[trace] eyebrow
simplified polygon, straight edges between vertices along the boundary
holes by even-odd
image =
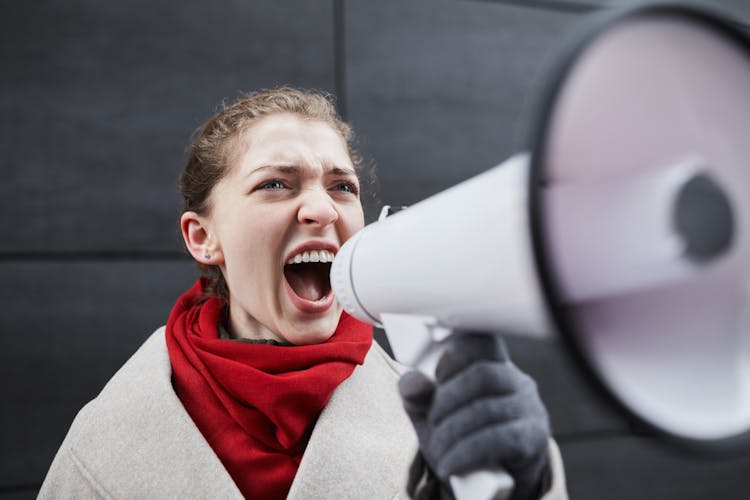
[[[304,169],[303,168],[295,165],[264,165],[253,170],[247,175],[249,175],[268,170],[277,171],[284,174],[295,174]],[[352,168],[336,166],[325,168],[325,173],[336,175],[348,175],[357,176],[356,171]]]

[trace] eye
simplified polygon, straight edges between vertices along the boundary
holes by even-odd
[[[358,194],[358,189],[357,185],[352,182],[344,181],[335,184],[333,189],[337,191],[341,191],[354,194]]]
[[[262,183],[255,189],[262,190],[279,190],[287,188],[285,184],[282,180],[277,179],[273,179]]]

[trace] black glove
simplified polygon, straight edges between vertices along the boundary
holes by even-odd
[[[489,334],[460,334],[454,336],[438,363],[436,371],[436,384],[419,371],[407,372],[399,382],[399,389],[404,401],[405,408],[415,426],[424,460],[443,484],[447,485],[450,476],[500,466],[513,477],[515,484],[512,499],[519,500],[534,498],[542,493],[548,470],[548,455],[549,423],[546,410],[538,394],[535,382],[510,361],[503,342],[498,336]]]

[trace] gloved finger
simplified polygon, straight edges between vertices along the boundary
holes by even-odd
[[[498,335],[489,333],[461,333],[454,336],[449,342],[448,346],[438,362],[436,369],[436,378],[437,382],[443,382],[462,370],[467,366],[479,360],[483,360],[504,362],[510,359],[504,342]]]
[[[521,371],[514,364],[486,361],[480,361],[473,364],[443,384],[438,385],[434,395],[428,418],[431,423],[436,424],[451,413],[475,400],[483,397],[505,395],[517,392],[536,393],[536,384],[530,377]]]
[[[546,457],[549,433],[543,422],[532,419],[525,419],[494,426],[486,427],[461,439],[438,458],[435,472],[443,481],[450,476],[465,473],[469,471],[498,467],[502,467],[512,472]]]
[[[398,388],[403,400],[405,409],[409,413],[425,414],[431,404],[435,390],[435,384],[424,374],[417,370],[413,370],[406,373],[399,379]]]
[[[430,456],[439,457],[445,454],[445,452],[466,436],[479,431],[483,428],[500,425],[516,420],[527,418],[535,418],[546,419],[546,411],[538,398],[530,396],[524,393],[514,393],[509,395],[488,397],[478,399],[450,414],[437,425],[433,427],[430,437],[428,452]]]

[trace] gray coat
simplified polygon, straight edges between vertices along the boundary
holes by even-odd
[[[241,493],[182,405],[171,385],[171,369],[163,326],[153,334],[113,377],[98,396],[79,412],[57,454],[39,493],[39,498],[241,498]],[[287,498],[321,499],[325,498],[382,499],[403,498],[408,468],[418,447],[414,431],[402,408],[396,385],[402,369],[385,354],[379,346],[374,343],[363,364],[337,388],[317,422]],[[553,443],[551,447],[554,483],[546,498],[565,498],[564,478],[559,453]]]

